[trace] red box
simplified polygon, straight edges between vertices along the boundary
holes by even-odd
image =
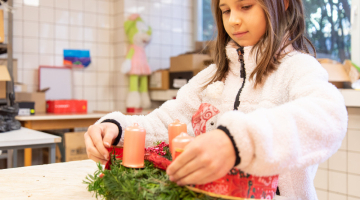
[[[50,100],[46,102],[47,106],[47,113],[62,114],[72,114],[77,113],[81,114],[83,113],[87,113],[87,101],[85,100]]]

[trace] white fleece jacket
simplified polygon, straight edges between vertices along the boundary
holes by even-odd
[[[252,47],[244,47],[244,59],[246,75],[245,85],[240,95],[240,105],[237,111],[233,109],[236,96],[244,81],[240,76],[240,64],[236,50],[230,43],[226,49],[230,62],[229,66],[230,70],[224,82],[216,82],[210,85],[203,91],[202,85],[211,78],[216,71],[216,65],[211,65],[194,77],[184,86],[179,90],[176,100],[170,100],[146,116],[126,116],[119,112],[113,112],[100,119],[97,123],[100,123],[106,119],[113,119],[118,121],[123,128],[131,125],[135,122],[146,129],[146,146],[151,146],[157,141],[168,141],[167,125],[178,119],[188,125],[188,134],[193,135],[203,134],[221,125],[227,128],[233,137],[241,159],[240,164],[236,167],[247,173],[259,176],[266,176],[279,174],[279,187],[281,195],[291,199],[316,200],[317,198],[313,182],[319,163],[323,162],[338,150],[347,130],[347,113],[343,98],[337,89],[328,82],[328,74],[314,57],[293,50],[291,47],[286,49],[290,53],[282,59],[278,69],[269,76],[263,86],[253,89],[254,82],[248,78],[256,66],[254,56],[250,54]],[[119,144],[123,145],[124,133]]]

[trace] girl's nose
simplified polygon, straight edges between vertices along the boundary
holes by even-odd
[[[242,22],[241,18],[234,12],[232,12],[230,13],[229,24],[234,27],[235,26],[241,26]]]

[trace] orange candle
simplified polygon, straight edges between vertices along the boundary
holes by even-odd
[[[177,118],[174,122],[168,125],[168,129],[169,145],[170,152],[172,152],[172,143],[173,139],[182,133],[182,132],[187,133],[187,125],[185,123],[181,123]]]
[[[134,168],[143,168],[144,166],[144,159],[145,141],[146,131],[145,129],[140,127],[137,123],[134,123],[134,125],[126,128],[125,131],[124,141],[123,160],[122,165],[127,167]]]
[[[172,142],[173,147],[172,156],[173,160],[175,160],[177,156],[181,154],[183,151],[186,145],[187,145],[195,138],[190,136],[186,133],[182,132],[182,133],[173,139]]]

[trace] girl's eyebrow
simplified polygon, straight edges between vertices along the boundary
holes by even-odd
[[[226,5],[226,4],[220,4],[219,7],[227,6]],[[237,0],[237,2],[240,2],[245,0]]]

